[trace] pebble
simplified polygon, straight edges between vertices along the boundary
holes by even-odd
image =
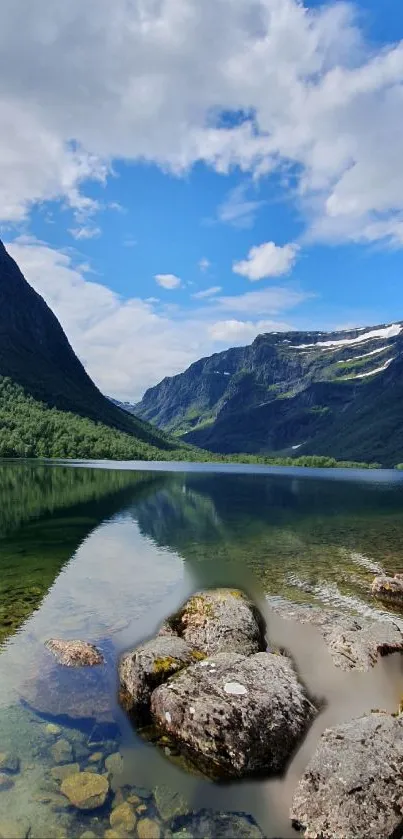
[[[18,773],[20,769],[20,760],[16,755],[8,753],[0,753],[0,772]]]
[[[89,756],[88,761],[91,763],[97,763],[103,760],[103,753],[101,752],[94,752]]]
[[[50,723],[45,726],[45,731],[48,735],[52,735],[57,736],[61,733],[61,729],[58,725],[51,723]]]
[[[81,810],[92,810],[104,804],[109,791],[109,784],[107,779],[103,776],[91,773],[79,772],[66,778],[61,785],[61,792],[67,797],[71,804]]]
[[[80,767],[78,763],[71,763],[69,764],[65,764],[60,766],[54,767],[50,770],[51,777],[55,780],[61,782],[71,775],[80,772]]]

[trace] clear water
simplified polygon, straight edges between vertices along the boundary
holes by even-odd
[[[335,606],[346,611],[403,622],[403,616],[381,608],[371,599],[370,588],[374,573],[403,571],[403,475],[396,472],[315,471],[176,464],[51,464],[9,463],[0,464],[0,753],[15,753],[22,763],[10,789],[0,789],[0,836],[24,835],[29,828],[32,839],[47,836],[78,838],[87,830],[101,838],[109,828],[113,801],[134,792],[141,798],[139,818],[149,817],[159,824],[162,836],[184,835],[189,812],[202,810],[250,813],[267,837],[294,837],[288,814],[293,789],[324,727],[375,707],[396,708],[402,688],[400,669],[393,657],[382,661],[370,674],[345,674],[335,669],[320,638],[311,626],[302,628],[276,617],[270,610],[270,599],[286,598]],[[220,584],[245,587],[257,600],[268,619],[268,636],[286,641],[308,685],[328,701],[284,779],[222,786],[188,775],[136,736],[116,702],[116,665],[120,652],[152,635],[163,619],[195,589]],[[86,813],[68,807],[51,772],[56,766],[53,746],[62,738],[72,746],[72,761],[105,772],[104,758],[119,751],[123,758],[123,772],[112,777],[113,792],[102,809]],[[60,668],[43,644],[50,637],[88,639],[104,651],[107,666],[88,671]],[[59,726],[55,734],[47,726]]]

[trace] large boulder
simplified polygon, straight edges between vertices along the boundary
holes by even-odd
[[[374,596],[382,601],[385,601],[392,604],[403,605],[403,574],[395,574],[394,577],[383,575],[376,576],[372,584],[371,591]]]
[[[119,663],[119,699],[123,708],[135,714],[147,713],[149,706],[152,691],[169,677],[196,660],[195,651],[182,639],[175,636],[158,636],[158,637],[124,654]]]
[[[308,698],[289,659],[269,653],[258,653],[248,657],[235,653],[220,653],[188,668],[155,690],[151,698],[151,710],[153,718],[161,730],[175,740],[179,747],[190,752],[195,763],[212,777],[243,777],[263,774],[273,775],[282,773],[295,749],[300,742],[316,712],[316,708]]]
[[[248,655],[266,650],[264,621],[256,607],[240,590],[216,589],[209,591],[198,593],[190,598],[170,623],[175,629],[178,635],[188,642],[194,648],[208,655],[223,652],[236,652]]]
[[[59,664],[70,667],[93,666],[99,665],[104,663],[104,658],[101,652],[92,644],[78,640],[73,640],[49,639],[45,644],[48,650],[53,653]]]
[[[403,718],[380,713],[373,713],[366,716],[324,731],[316,751],[299,783],[293,798],[291,816],[297,828],[304,830],[304,839],[389,839],[403,835]]]
[[[403,634],[395,622],[353,617],[336,610],[306,605],[298,605],[291,603],[271,604],[272,609],[286,619],[293,620],[303,623],[308,623],[318,628],[322,635],[332,657],[334,664],[345,671],[353,670],[368,671],[376,664],[380,656],[395,652],[403,652]]]

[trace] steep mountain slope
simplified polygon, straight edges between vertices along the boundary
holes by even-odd
[[[23,388],[26,393],[47,405],[82,416],[127,433],[148,444],[162,448],[171,448],[171,444],[163,433],[122,410],[101,394],[88,375],[72,349],[65,334],[56,317],[39,294],[28,284],[17,265],[0,241],[0,377],[5,377]]]
[[[195,363],[180,375],[166,379],[146,392],[141,403],[135,407],[138,415],[182,436],[187,441],[215,452],[233,452],[330,455],[344,459],[378,461],[390,466],[403,459],[403,323],[385,325],[330,333],[314,332],[269,333],[260,336],[248,347],[231,349]]]

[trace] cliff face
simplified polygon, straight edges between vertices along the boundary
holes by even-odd
[[[402,413],[403,383],[403,323],[328,333],[316,332],[271,333],[259,336],[249,347],[231,349],[196,362],[182,374],[164,380],[146,393],[136,409],[137,414],[183,437],[186,441],[217,452],[326,454],[341,458],[376,461],[392,465],[403,458],[403,428]]]
[[[23,386],[25,390],[37,399],[58,408],[91,418],[127,432],[158,446],[162,444],[164,437],[161,433],[123,411],[106,399],[92,381],[74,352],[58,320],[40,295],[29,285],[17,265],[0,241],[0,376],[4,376]]]

